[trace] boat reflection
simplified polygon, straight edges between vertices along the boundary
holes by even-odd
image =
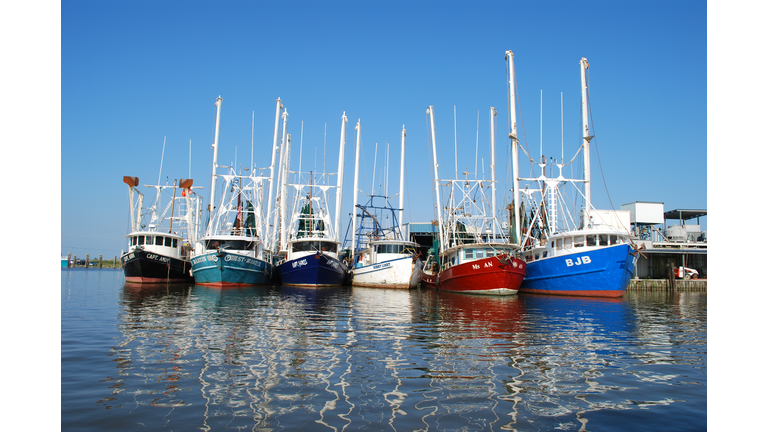
[[[463,329],[467,332],[465,337],[496,337],[504,339],[514,338],[516,334],[525,331],[523,316],[525,312],[525,303],[517,296],[500,296],[478,295],[441,291],[437,291],[437,308],[442,327],[450,327],[452,331]]]

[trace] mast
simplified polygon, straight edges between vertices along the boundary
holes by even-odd
[[[217,107],[217,111],[215,127],[215,133],[213,147],[212,177],[211,182],[211,190],[208,208],[209,214],[209,221],[206,233],[208,235],[214,234],[211,232],[213,225],[213,218],[211,214],[213,211],[213,205],[215,202],[215,190],[217,165],[218,145],[220,126],[220,116],[223,100],[220,95],[216,100],[215,105]]]
[[[359,176],[359,163],[361,139],[361,124],[359,119],[355,127],[356,133],[355,171],[354,173],[353,194],[352,230],[352,253],[356,255],[357,239],[357,220],[356,215],[358,198]],[[352,257],[356,260],[355,256]]]
[[[507,60],[507,72],[509,124],[510,128],[509,137],[511,141],[512,150],[513,184],[513,195],[514,233],[514,237],[510,239],[511,243],[521,244],[521,230],[519,208],[520,210],[520,193],[518,180],[519,178],[519,169],[518,165],[519,159],[519,141],[517,135],[515,98],[515,82],[514,55],[512,51],[508,50],[505,55],[505,60]]]
[[[338,167],[338,179],[337,183],[338,189],[336,195],[335,222],[334,220],[334,234],[338,239],[339,235],[342,200],[344,168],[346,132],[347,117],[343,111],[341,130],[340,147]]]
[[[490,124],[491,146],[491,184],[492,218],[493,216],[492,225],[492,237],[495,241],[497,233],[495,219],[496,221],[496,175],[495,177],[496,169],[496,150],[495,135],[496,127],[495,123],[496,111],[494,107],[490,107]]]
[[[278,169],[277,180],[276,184],[280,186],[277,199],[280,201],[280,210],[276,209],[273,220],[274,222],[275,232],[273,236],[277,240],[282,238],[283,227],[279,224],[282,220],[283,204],[286,198],[283,196],[284,192],[283,184],[284,182],[284,169],[287,152],[287,118],[288,114],[286,109],[282,112],[283,124],[283,132],[280,150],[280,161]],[[278,242],[278,251],[282,249],[283,244]],[[280,228],[280,237],[278,237],[277,229],[278,225]]]
[[[591,227],[590,211],[591,205],[591,189],[590,182],[591,178],[590,167],[590,140],[594,137],[590,135],[588,119],[587,89],[586,76],[586,70],[589,66],[586,58],[582,57],[580,61],[581,68],[582,100],[583,143],[584,151],[584,168],[585,208],[586,212],[585,227]]]
[[[275,176],[275,165],[276,153],[278,149],[277,145],[280,111],[283,107],[282,102],[278,96],[276,103],[275,124],[273,138],[271,162],[270,167],[270,182],[268,199],[267,203],[268,207],[267,209],[265,226],[264,231],[264,238],[268,243],[270,231],[269,216],[272,211]],[[266,245],[271,248],[271,244]]]
[[[403,236],[403,220],[404,198],[404,186],[405,164],[405,144],[406,130],[403,124],[403,128],[401,132],[401,150],[400,173],[399,198],[399,212],[398,219],[400,232],[402,240],[406,240]]]
[[[433,164],[436,199],[440,245],[440,249],[442,249],[444,244],[443,231],[442,211],[440,201],[438,166],[436,152],[436,141],[434,121],[434,107],[429,105],[427,113],[430,117],[430,127],[432,139],[432,144]]]
[[[283,129],[284,138],[284,143],[283,150],[284,152],[281,156],[282,161],[281,168],[281,175],[280,184],[281,188],[280,207],[280,250],[287,250],[288,224],[287,216],[288,206],[288,192],[287,188],[289,179],[288,179],[290,159],[289,156],[290,151],[291,135],[284,130]],[[284,128],[287,120],[287,112],[284,112]]]

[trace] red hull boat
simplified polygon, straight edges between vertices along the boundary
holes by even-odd
[[[517,293],[526,273],[526,266],[525,262],[513,256],[508,246],[481,244],[467,244],[449,249],[444,255],[445,269],[439,273],[436,285],[437,289],[447,291],[479,294],[502,295],[511,295]]]

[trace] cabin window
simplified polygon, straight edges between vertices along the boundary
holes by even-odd
[[[572,242],[572,238],[569,237],[564,239],[564,248],[566,249],[570,249],[573,247]]]
[[[608,245],[608,236],[606,235],[599,235],[599,244],[603,246]]]
[[[585,241],[584,236],[576,236],[574,239],[574,247],[583,247]]]
[[[475,252],[475,258],[480,258],[478,259],[485,258],[486,258],[486,251],[482,249],[476,249]]]
[[[293,252],[315,252],[323,250],[329,252],[335,253],[337,250],[337,244],[332,242],[322,241],[303,241],[294,243],[292,247]]]
[[[235,250],[254,250],[257,242],[252,242],[241,240],[220,240],[212,239],[206,241],[205,249],[215,249],[217,248]],[[172,244],[173,249],[177,247],[177,239],[173,239]]]
[[[618,236],[614,235],[610,235],[610,238],[611,244],[618,244]]]
[[[546,258],[548,254],[548,251],[544,251],[542,255],[542,258]]]
[[[144,245],[145,239],[145,237],[143,236],[138,236],[138,245]]]
[[[563,246],[563,240],[561,239],[557,239],[556,242],[556,248],[557,250],[561,250]]]
[[[596,236],[594,235],[587,235],[586,238],[587,242],[587,246],[596,246]]]
[[[172,242],[172,246],[173,248],[177,248],[178,242],[178,240],[177,239],[173,239]]]
[[[160,236],[156,236],[155,239],[155,245],[162,246],[164,241],[164,237]]]
[[[555,248],[555,241],[551,241],[551,245],[550,246],[551,248]]]
[[[538,260],[540,255],[537,253],[535,255],[535,259]]]
[[[129,241],[131,246],[135,246],[137,243],[137,237],[133,236],[135,237],[131,237]]]
[[[465,249],[464,252],[464,258],[466,259],[470,259],[474,258],[474,250],[472,249]]]
[[[165,237],[165,239],[164,246],[169,247],[171,247],[172,243],[172,238],[170,237]]]
[[[404,246],[395,244],[386,244],[382,245],[377,245],[377,253],[382,253],[399,254],[403,252]],[[323,242],[324,245],[329,242]]]

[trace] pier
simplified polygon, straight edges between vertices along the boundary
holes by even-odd
[[[631,279],[626,291],[639,291],[637,292],[654,290],[677,291],[692,291],[707,292],[707,279],[701,279]]]

